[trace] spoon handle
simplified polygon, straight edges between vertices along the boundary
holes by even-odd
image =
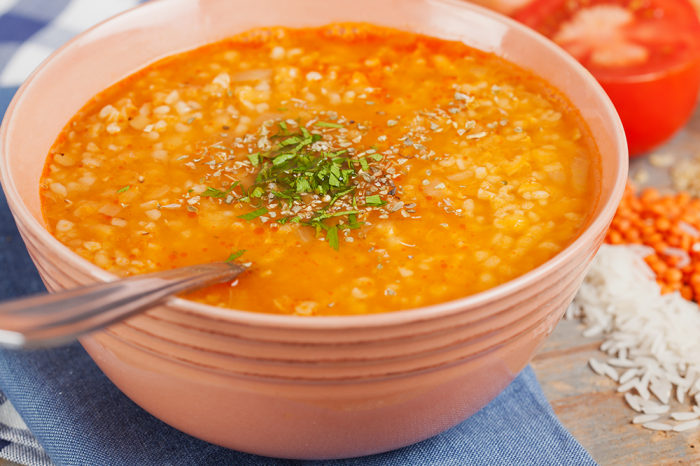
[[[174,294],[193,290],[233,279],[247,269],[243,266],[233,262],[218,262],[209,264],[191,266],[136,276],[110,282],[71,289],[55,293],[14,300],[0,304],[0,346],[17,348],[53,346],[73,340],[79,335],[105,327],[161,303]]]

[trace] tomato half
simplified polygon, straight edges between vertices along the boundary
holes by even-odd
[[[686,123],[694,109],[700,86],[700,23],[692,6],[687,0],[536,0],[514,15],[515,19],[531,27],[557,43],[586,67],[605,89],[620,115],[626,134],[631,156],[638,155],[664,142]]]

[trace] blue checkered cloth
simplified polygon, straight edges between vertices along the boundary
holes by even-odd
[[[339,466],[343,465],[388,466],[423,465],[559,465],[588,466],[596,463],[558,421],[542,392],[533,372],[529,367],[495,400],[477,414],[451,430],[418,444],[391,452],[358,459],[319,462],[282,460],[254,456],[215,446],[187,435],[163,423],[140,408],[118,390],[98,368],[78,343],[57,349],[25,351],[0,350],[0,458],[31,466],[145,466],[294,465]],[[137,4],[139,0],[0,0],[0,119],[18,87],[34,68],[66,40],[102,20]],[[46,291],[24,247],[4,198],[0,192],[0,300]]]

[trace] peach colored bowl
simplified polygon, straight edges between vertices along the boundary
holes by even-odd
[[[447,0],[199,0],[169,0],[149,3],[108,21],[78,37],[52,55],[22,86],[9,108],[0,133],[0,175],[10,205],[27,246],[50,291],[116,278],[68,250],[45,230],[41,214],[38,185],[47,152],[65,123],[96,93],[157,59],[260,26],[318,26],[337,21],[364,21],[454,40],[497,54],[536,72],[564,92],[581,112],[590,127],[602,155],[602,179],[598,206],[585,232],[568,248],[534,271],[489,291],[440,305],[394,313],[347,317],[300,318],[225,310],[179,299],[80,340],[85,348],[112,381],[139,405],[172,426],[212,443],[255,454],[295,459],[325,459],[368,455],[412,444],[444,431],[471,416],[498,395],[528,363],[554,327],[575,294],[601,241],[623,192],[627,169],[627,149],[621,124],[608,98],[587,71],[552,43],[507,18],[466,3]]]

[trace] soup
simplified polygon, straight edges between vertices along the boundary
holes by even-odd
[[[96,96],[68,124],[49,153],[41,185],[42,206],[48,230],[69,248],[100,267],[124,276],[213,261],[238,260],[251,268],[237,280],[191,293],[186,298],[212,305],[259,312],[301,315],[346,315],[394,311],[445,302],[489,289],[536,268],[572,242],[584,227],[595,204],[600,182],[600,162],[597,150],[577,111],[548,83],[498,57],[457,43],[364,24],[337,24],[320,28],[256,30],[154,63]]]

